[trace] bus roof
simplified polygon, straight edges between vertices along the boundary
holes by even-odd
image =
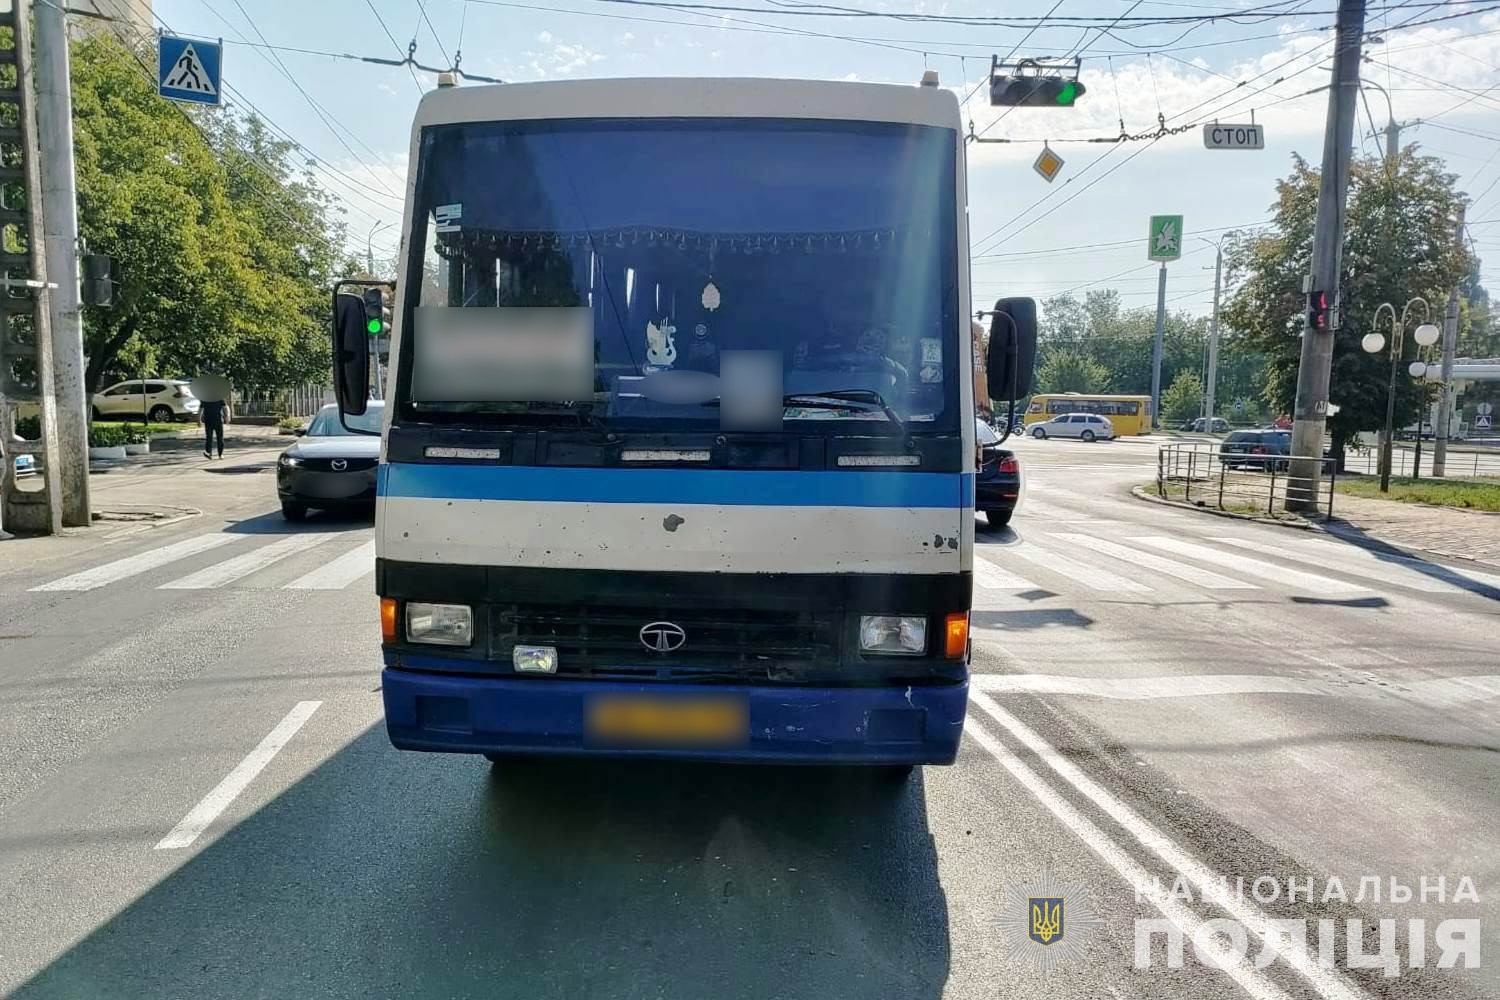
[[[420,101],[413,127],[476,121],[608,118],[748,117],[870,121],[935,126],[959,131],[961,124],[957,97],[941,87],[840,82],[747,78],[634,78],[630,79],[571,80],[438,89],[427,93]]]

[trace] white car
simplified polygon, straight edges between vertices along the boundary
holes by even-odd
[[[1046,421],[1032,426],[1031,433],[1034,438],[1043,439],[1051,437],[1062,438],[1076,438],[1087,442],[1112,439],[1115,435],[1112,423],[1106,418],[1096,414],[1078,413],[1057,415]]]
[[[117,383],[92,395],[91,406],[94,419],[106,418],[127,419],[145,417],[154,422],[167,422],[195,418],[201,405],[186,381],[165,379],[135,379]]]

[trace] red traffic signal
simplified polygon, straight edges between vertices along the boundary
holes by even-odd
[[[1318,331],[1328,331],[1330,322],[1330,310],[1329,297],[1327,291],[1312,291],[1307,294],[1307,328]]]

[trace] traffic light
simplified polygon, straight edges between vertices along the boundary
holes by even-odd
[[[1329,328],[1330,318],[1329,298],[1326,291],[1312,291],[1307,294],[1307,328],[1325,333]]]
[[[382,289],[378,287],[369,287],[362,292],[365,315],[365,325],[366,333],[372,337],[378,337],[388,332],[389,326],[386,320],[384,308],[384,298]]]
[[[991,77],[991,104],[997,106],[1018,107],[1051,107],[1072,108],[1077,98],[1087,91],[1080,81],[1054,76],[1025,75],[1021,76],[1000,75]]]
[[[82,269],[81,297],[83,305],[94,306],[111,306],[114,300],[115,270],[113,258],[107,255],[97,254],[86,254],[81,257]]]
[[[1013,63],[1003,62],[994,56],[990,75],[990,99],[993,106],[1071,108],[1087,90],[1078,78],[1081,61],[1078,57],[1058,59],[1022,59]]]

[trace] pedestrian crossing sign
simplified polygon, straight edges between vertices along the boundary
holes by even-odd
[[[1148,252],[1148,260],[1165,262],[1179,259],[1182,254],[1181,246],[1183,219],[1182,215],[1160,215],[1150,217]]]
[[[162,34],[158,39],[158,91],[161,96],[174,100],[204,105],[219,106],[222,102],[222,43],[184,38]]]

